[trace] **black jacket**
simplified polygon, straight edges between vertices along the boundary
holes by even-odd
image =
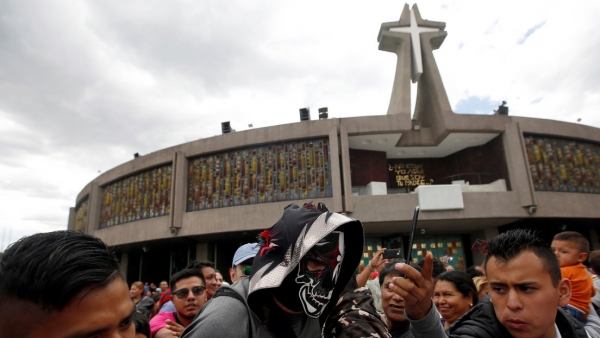
[[[457,337],[466,338],[470,337],[485,338],[495,338],[512,337],[506,328],[496,318],[494,309],[487,296],[482,299],[476,306],[467,313],[452,324],[448,330],[450,338]],[[562,338],[588,338],[587,334],[584,328],[565,311],[561,308],[558,308],[557,314],[555,322],[558,328]]]

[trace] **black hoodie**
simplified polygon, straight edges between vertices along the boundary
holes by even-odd
[[[280,220],[271,228],[261,233],[260,249],[254,259],[251,276],[241,280],[231,286],[222,286],[198,314],[194,321],[183,333],[181,337],[206,337],[210,336],[227,337],[295,337],[297,332],[301,336],[319,336],[320,329],[337,301],[341,292],[352,277],[361,259],[364,243],[363,226],[359,221],[337,213],[330,213],[323,203],[316,205],[306,203],[303,207],[293,204],[286,207]],[[311,279],[310,295],[323,304],[328,300],[327,305],[320,306],[318,314],[312,312],[313,316],[306,315],[304,311],[299,315],[287,315],[275,304],[273,295],[279,300],[285,298],[290,301],[299,302],[300,296],[307,296],[307,285],[305,276],[313,277],[318,273],[320,277]],[[328,261],[336,268],[328,271],[304,273],[307,269],[300,269],[303,257],[308,253],[311,258],[314,251],[309,252],[316,244],[320,248],[334,248],[333,255],[325,257],[326,260],[333,257],[338,259]],[[334,276],[335,284],[329,284],[326,289],[319,286],[326,280],[323,276]],[[337,242],[329,239],[338,238]]]
[[[343,233],[343,239],[339,239],[344,251],[343,258],[335,286],[330,294],[322,296],[330,300],[318,317],[322,324],[338,299],[349,279],[353,277],[362,255],[364,243],[363,225],[359,221],[337,213],[330,213],[323,203],[317,205],[307,204],[301,207],[295,204],[288,205],[284,210],[282,218],[271,228],[262,232],[259,253],[255,256],[249,283],[248,303],[257,316],[261,319],[260,308],[274,292],[294,292],[290,290],[273,290],[280,287],[289,274],[288,282],[294,279],[298,273],[298,265],[307,252],[316,244],[334,231]]]

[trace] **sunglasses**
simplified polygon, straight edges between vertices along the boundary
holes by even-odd
[[[173,294],[179,298],[180,299],[184,299],[188,297],[190,289],[184,288],[173,292]],[[204,294],[205,288],[204,286],[196,286],[191,289],[192,293],[196,296],[200,296]]]

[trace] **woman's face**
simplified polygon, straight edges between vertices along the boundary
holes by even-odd
[[[132,285],[130,289],[130,294],[131,298],[136,298],[140,296],[143,290],[144,289],[140,289],[133,285]]]
[[[218,273],[216,273],[216,278],[218,285],[219,288],[223,283],[223,277],[220,272]]]
[[[472,296],[466,297],[456,289],[454,283],[448,281],[440,280],[435,284],[434,291],[434,304],[446,322],[446,328],[468,311],[472,305]]]

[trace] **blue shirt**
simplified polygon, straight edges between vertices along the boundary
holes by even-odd
[[[171,300],[167,301],[169,302],[164,303],[162,307],[160,308],[159,313],[168,312],[176,312],[176,309]]]

